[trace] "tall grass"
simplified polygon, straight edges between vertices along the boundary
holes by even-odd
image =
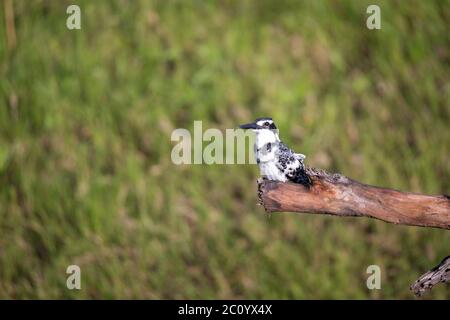
[[[450,193],[450,134],[449,35],[450,7],[447,1],[43,1],[13,1],[17,46],[8,46],[4,5],[0,11],[0,298],[412,298],[408,284],[450,252],[450,234],[444,230],[389,225],[384,222],[310,215],[274,214],[268,218],[256,204],[256,165],[173,165],[170,159],[172,130],[179,127],[192,129],[193,120],[203,120],[203,127],[230,128],[259,116],[272,116],[279,126],[282,139],[307,156],[307,164],[342,173],[365,183],[430,194]],[[366,7],[374,2],[381,6],[382,30],[371,31],[365,27]],[[76,2],[82,10],[82,30],[69,31],[66,27],[66,7]],[[73,291],[66,289],[66,268],[75,263],[82,269],[82,289]],[[368,290],[366,268],[375,263],[382,269],[382,290]],[[427,298],[450,299],[449,286],[437,286]]]

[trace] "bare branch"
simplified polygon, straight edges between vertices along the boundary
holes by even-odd
[[[314,184],[309,188],[299,184],[270,181],[266,180],[258,183],[258,192],[261,203],[268,212],[280,212],[284,211],[295,212],[329,214],[340,216],[353,216],[374,218],[397,224],[450,229],[450,197],[444,195],[432,196],[406,192],[366,185],[337,174],[329,174],[324,171],[308,167],[307,172]]]
[[[423,295],[427,291],[431,290],[435,285],[441,282],[443,283],[450,282],[450,256],[448,256],[442,260],[441,263],[423,275],[411,285],[410,289],[414,291],[415,295],[419,297]]]
[[[307,167],[306,171],[312,182],[311,187],[293,183],[283,183],[274,181],[258,180],[258,194],[259,200],[267,212],[281,212],[285,211],[307,213],[326,214],[341,216],[370,217],[397,224],[450,229],[450,197],[445,195],[432,196],[414,193],[402,192],[396,190],[366,185],[348,178],[339,174],[329,174],[324,171]],[[410,288],[418,297],[440,282],[450,282],[450,255],[437,266],[419,278]]]

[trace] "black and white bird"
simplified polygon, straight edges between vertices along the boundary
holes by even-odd
[[[253,122],[239,126],[243,129],[250,129],[256,133],[256,139],[254,147],[255,157],[260,169],[261,176],[266,179],[284,182],[289,181],[302,184],[308,187],[312,185],[310,178],[306,173],[304,163],[305,155],[293,151],[285,144],[280,140],[277,128],[272,118],[258,118]]]

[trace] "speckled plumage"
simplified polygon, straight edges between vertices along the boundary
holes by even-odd
[[[305,157],[304,155],[294,153],[287,145],[280,141],[278,144],[278,149],[276,153],[276,157],[278,158],[277,165],[280,171],[282,171],[289,181],[306,185],[311,185],[311,181],[305,171],[304,161]]]
[[[241,126],[243,128],[252,129],[256,134],[256,139],[254,148],[255,158],[260,169],[261,176],[266,179],[284,182],[289,181],[302,184],[308,187],[312,184],[310,179],[305,170],[304,162],[305,156],[294,152],[285,144],[279,139],[278,132],[272,118],[259,118],[253,123]]]

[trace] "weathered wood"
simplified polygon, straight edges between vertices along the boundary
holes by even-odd
[[[322,170],[307,167],[306,171],[312,182],[311,187],[293,183],[283,183],[274,181],[258,180],[258,195],[261,203],[267,212],[282,212],[286,211],[293,212],[328,214],[340,216],[370,217],[392,223],[416,226],[440,228],[450,230],[450,197],[446,195],[438,195],[434,196],[405,192],[362,184],[339,174],[330,174]],[[440,282],[450,282],[450,256],[447,256],[439,265],[423,275],[410,287],[416,295],[420,296]]]
[[[415,295],[419,297],[423,295],[427,291],[431,290],[435,285],[441,282],[443,283],[450,282],[450,256],[445,257],[441,263],[423,275],[411,285],[410,289],[414,291]]]
[[[405,192],[366,185],[350,179],[339,174],[330,174],[318,169],[307,168],[307,173],[311,178],[313,185],[309,188],[299,184],[291,183],[283,183],[265,180],[258,182],[260,200],[267,212],[295,212],[329,214],[340,216],[347,216],[370,217],[397,224],[450,229],[450,197],[443,195],[434,196]]]

